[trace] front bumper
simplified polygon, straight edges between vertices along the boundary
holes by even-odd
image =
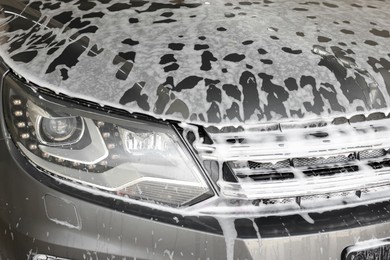
[[[30,259],[37,254],[49,255],[69,259],[259,259],[340,259],[342,251],[347,247],[362,241],[390,237],[390,222],[383,222],[383,211],[378,219],[379,223],[363,226],[356,225],[349,229],[346,223],[345,228],[334,231],[289,234],[288,228],[278,236],[279,231],[275,229],[274,236],[262,236],[262,229],[254,238],[244,238],[240,235],[236,239],[225,231],[225,235],[183,227],[179,223],[175,225],[167,224],[154,220],[138,217],[79,199],[49,187],[31,176],[28,171],[35,169],[19,154],[11,140],[0,136],[0,149],[0,259]],[[390,204],[385,203],[383,210],[390,212]],[[237,230],[239,234],[244,234],[246,230]],[[373,215],[380,213],[372,211]],[[314,227],[316,223],[312,224],[306,223]]]
[[[195,258],[208,259],[224,259],[225,245],[223,237],[172,226],[154,221],[133,216],[80,200],[49,188],[30,176],[8,151],[8,145],[11,151],[18,152],[9,139],[0,143],[0,176],[1,180],[0,185],[0,242],[3,247],[1,259],[23,259],[38,253],[73,259],[110,259],[127,257],[127,259],[161,259],[165,258],[184,259]],[[52,202],[57,201],[63,203],[61,209]],[[245,259],[244,255],[240,258]]]

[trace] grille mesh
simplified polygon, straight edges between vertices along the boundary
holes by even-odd
[[[350,154],[352,155],[347,156],[343,155],[338,156],[334,156],[326,158],[322,158],[322,157],[318,158],[312,157],[314,158],[295,158],[291,161],[293,161],[293,166],[296,167],[312,166],[325,165],[332,164],[345,163],[354,159],[354,155]]]
[[[275,163],[261,163],[252,161],[248,161],[248,167],[251,169],[273,169],[286,168],[290,166],[290,161],[288,160],[282,160],[284,161],[279,161],[274,164]]]
[[[374,150],[366,150],[359,153],[359,158],[362,159],[369,159],[381,157],[386,155],[386,150],[384,149],[378,149]]]

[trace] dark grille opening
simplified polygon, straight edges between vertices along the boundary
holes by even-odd
[[[383,168],[390,167],[390,159],[386,159],[386,160],[379,162],[369,162],[368,165],[372,167],[374,169],[379,169]]]
[[[356,165],[350,165],[348,166],[337,166],[332,167],[328,166],[323,168],[315,168],[304,170],[301,172],[308,177],[323,176],[330,176],[343,173],[351,172],[355,172],[359,170],[359,167]],[[291,171],[287,171],[283,172],[274,171],[272,172],[265,172],[255,173],[248,175],[237,173],[237,178],[244,178],[248,177],[255,181],[265,181],[282,180],[293,179],[295,174]],[[380,168],[384,167],[382,164],[376,164],[376,168]],[[388,167],[390,167],[390,161],[388,161]]]
[[[333,167],[328,167],[320,169],[312,169],[304,171],[302,172],[307,176],[331,176],[337,174],[345,173],[350,172],[355,172],[359,170],[359,167],[355,165],[350,165],[352,166]]]
[[[266,181],[279,180],[292,179],[294,178],[294,174],[291,172],[273,172],[271,173],[262,174],[258,174],[250,175],[249,177],[254,180],[257,181]],[[242,178],[248,177],[249,176],[243,175],[237,175],[237,177]]]

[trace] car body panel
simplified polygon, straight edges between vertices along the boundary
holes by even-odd
[[[265,129],[244,132],[247,126],[269,122],[279,123],[277,130],[283,131],[281,122],[350,116],[378,111],[388,112],[390,81],[390,63],[388,13],[389,3],[385,1],[370,2],[342,1],[311,2],[289,1],[176,1],[114,1],[103,0],[23,1],[0,0],[0,55],[12,75],[20,76],[23,82],[64,94],[73,99],[95,102],[92,106],[108,106],[156,118],[214,127],[243,125],[240,134],[256,135]],[[138,204],[97,195],[73,188],[34,166],[21,152],[10,138],[3,119],[2,104],[0,99],[0,259],[30,259],[35,253],[71,259],[318,259],[340,259],[345,248],[371,239],[373,244],[390,237],[389,208],[388,197],[384,196],[369,205],[351,204],[342,199],[343,206],[318,212],[311,208],[308,214],[297,199],[294,213],[281,211],[273,216],[265,215],[260,201],[242,200],[219,197],[173,212],[151,204],[149,209]],[[212,154],[223,161],[225,144]],[[246,143],[248,149],[261,151],[261,143]],[[237,147],[240,138],[236,136],[231,145]],[[373,172],[364,167],[361,172],[368,174]],[[203,129],[186,125],[187,129]],[[388,116],[382,113],[378,120]],[[240,158],[249,159],[240,153]],[[355,193],[358,201],[361,194]]]
[[[374,244],[377,239],[390,237],[390,222],[384,222],[325,232],[316,232],[298,235],[283,234],[276,227],[274,237],[262,237],[261,231],[253,238],[240,238],[227,232],[223,235],[181,227],[180,222],[176,225],[167,225],[157,220],[142,218],[95,204],[64,193],[64,191],[53,189],[31,176],[31,166],[27,167],[24,159],[9,138],[4,139],[0,133],[0,179],[0,231],[0,259],[29,259],[36,254],[51,255],[67,259],[224,259],[231,259],[340,259],[342,251],[347,247],[363,241],[370,241]],[[74,205],[80,225],[78,229],[50,218],[50,208],[45,200],[48,195]],[[61,214],[72,216],[75,212],[72,207],[71,210],[63,210]],[[260,227],[261,223],[253,223],[253,228]],[[279,222],[277,226],[283,227],[283,222]],[[383,208],[389,212],[389,205]]]
[[[2,37],[1,54],[6,63],[19,75],[36,84],[74,97],[87,99],[97,103],[125,109],[131,112],[147,114],[157,118],[176,120],[206,125],[219,125],[255,124],[267,121],[277,121],[305,118],[329,117],[388,110],[389,98],[390,61],[388,21],[387,14],[389,3],[385,1],[373,3],[346,1],[341,2],[257,1],[236,2],[218,1],[197,1],[187,2],[175,1],[168,3],[157,1],[119,1],[114,4],[107,1],[86,2],[70,1],[30,1],[17,20],[7,11],[8,1],[3,1],[5,17],[2,22]],[[29,23],[24,18],[35,21]]]

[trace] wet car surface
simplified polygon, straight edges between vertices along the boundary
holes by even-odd
[[[389,151],[390,53],[389,17],[390,3],[386,1],[140,1],[76,0],[52,1],[4,1],[0,2],[1,107],[0,164],[0,258],[9,259],[123,259],[353,259],[388,258],[390,161]]]

